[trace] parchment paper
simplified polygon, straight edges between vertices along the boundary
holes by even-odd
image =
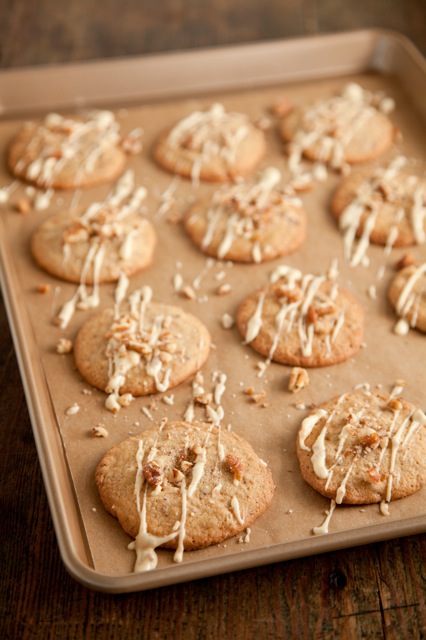
[[[308,237],[303,247],[289,257],[261,265],[233,265],[205,258],[192,244],[179,224],[168,221],[169,214],[158,216],[162,195],[171,184],[174,177],[156,166],[149,155],[158,132],[180,118],[219,100],[228,109],[246,112],[252,119],[268,116],[271,105],[284,97],[296,104],[337,93],[347,81],[356,81],[373,90],[382,90],[395,99],[397,108],[390,118],[403,133],[403,140],[386,157],[397,153],[423,158],[426,144],[425,127],[405,91],[390,77],[363,75],[241,92],[146,105],[124,105],[116,111],[124,132],[141,126],[144,130],[142,155],[129,157],[128,167],[135,170],[136,182],[147,187],[146,214],[156,227],[158,244],[153,266],[131,279],[130,291],[146,283],[153,287],[155,300],[178,305],[198,316],[209,327],[214,345],[203,372],[206,391],[213,389],[212,374],[218,370],[227,374],[227,386],[222,402],[225,412],[223,424],[249,440],[261,458],[268,462],[277,488],[272,507],[253,524],[249,543],[240,543],[236,537],[217,547],[184,554],[184,565],[228,554],[243,554],[248,550],[306,540],[305,553],[309,553],[313,527],[321,524],[330,502],[311,489],[300,477],[295,450],[295,438],[299,425],[310,409],[296,408],[296,403],[310,407],[365,383],[388,392],[398,378],[407,382],[404,397],[424,408],[425,336],[413,330],[403,338],[392,332],[396,317],[384,297],[397,261],[407,250],[394,250],[386,260],[382,248],[373,246],[369,249],[370,267],[351,268],[344,262],[342,238],[329,211],[330,198],[341,177],[331,173],[327,181],[301,196],[309,217]],[[153,425],[142,409],[147,408],[154,421],[181,419],[191,395],[191,380],[164,394],[138,399],[114,416],[104,408],[105,393],[90,388],[75,370],[73,355],[58,355],[54,347],[61,336],[73,339],[81,325],[94,311],[78,311],[66,331],[51,322],[61,305],[73,296],[76,286],[59,281],[40,270],[29,255],[29,241],[34,228],[55,211],[106,197],[113,186],[105,186],[76,193],[56,192],[48,211],[19,214],[13,204],[24,195],[24,186],[14,192],[2,212],[19,279],[15,289],[24,313],[29,313],[51,396],[95,570],[115,577],[133,571],[134,554],[126,548],[130,540],[113,518],[103,510],[94,482],[94,469],[106,451],[116,443]],[[349,288],[366,306],[365,347],[347,363],[309,371],[310,386],[295,396],[286,389],[291,368],[273,363],[259,379],[257,363],[263,359],[243,342],[236,328],[225,330],[220,323],[224,311],[234,317],[239,304],[248,293],[265,285],[272,270],[284,263],[317,274],[326,271],[334,257],[338,259],[340,273],[339,282]],[[402,523],[408,518],[426,515],[426,495],[425,490],[390,505],[390,516],[382,516],[378,506],[337,508],[331,521],[329,534],[346,531],[348,545],[356,543],[360,529],[378,526],[387,521]],[[178,179],[175,208],[168,212],[179,216],[195,198],[217,188],[204,183],[195,189],[188,180]],[[267,132],[268,152],[259,169],[273,165],[285,171],[285,160],[275,121],[273,128]],[[185,299],[173,290],[172,279],[178,271],[188,284],[204,272],[195,302]],[[0,123],[0,144],[4,154],[9,141],[22,123],[16,119]],[[244,391],[251,386],[257,391],[266,390],[266,408],[253,403]],[[386,265],[385,277],[377,285],[377,300],[367,296],[367,288],[375,282],[379,266]],[[114,285],[102,286],[101,307],[113,305]],[[92,426],[103,423],[110,434],[105,439],[91,436]],[[173,565],[171,552],[159,551],[159,568]],[[220,282],[230,283],[232,290],[229,296],[218,296],[214,291]],[[0,175],[0,186],[9,185],[12,179],[4,167]],[[409,250],[418,259],[426,257],[424,245]],[[75,402],[81,407],[78,413],[67,417],[66,410]],[[172,407],[162,402],[162,395],[175,396]],[[37,290],[41,283],[50,284],[50,291],[43,294]],[[203,410],[197,409],[196,418],[204,419]],[[226,276],[220,281],[216,278],[222,271]]]

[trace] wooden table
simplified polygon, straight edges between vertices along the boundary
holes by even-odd
[[[1,550],[0,592],[0,637],[5,639],[50,638],[181,638],[190,639],[243,638],[395,638],[418,639],[426,637],[426,534],[325,554],[131,595],[105,595],[87,590],[68,576],[60,558],[42,480],[20,376],[3,303],[0,307],[0,528]],[[52,0],[0,0],[0,67],[6,68],[254,41],[368,27],[383,27],[403,32],[426,54],[426,0],[203,0],[69,0],[65,3]]]

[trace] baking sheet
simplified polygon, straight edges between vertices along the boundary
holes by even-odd
[[[253,525],[249,544],[233,539],[214,547],[184,554],[183,564],[174,565],[171,552],[159,551],[159,568],[148,574],[132,574],[134,554],[127,550],[128,537],[102,507],[93,482],[94,469],[106,450],[129,435],[140,432],[162,418],[180,419],[191,396],[191,380],[165,394],[175,396],[172,407],[161,401],[162,395],[139,399],[115,416],[104,409],[105,394],[90,388],[76,372],[72,355],[58,355],[54,349],[60,336],[73,338],[90,312],[78,311],[66,331],[54,326],[51,319],[62,303],[71,298],[76,287],[49,276],[35,266],[28,252],[30,234],[46,217],[77,202],[71,193],[57,192],[48,210],[22,215],[13,209],[24,188],[14,193],[1,215],[2,285],[17,348],[41,464],[63,559],[69,571],[84,584],[107,591],[137,590],[322,551],[426,530],[425,490],[390,505],[390,517],[381,516],[378,506],[336,508],[327,536],[313,537],[312,528],[322,523],[330,502],[310,489],[299,476],[294,437],[301,422],[310,407],[363,383],[389,391],[398,378],[407,380],[405,397],[422,407],[424,392],[422,385],[424,337],[416,331],[403,338],[393,334],[394,316],[384,297],[397,261],[406,250],[394,250],[386,261],[381,247],[370,247],[370,267],[349,268],[344,262],[342,239],[329,212],[330,197],[340,178],[335,175],[302,197],[310,221],[305,246],[287,258],[260,265],[234,265],[206,259],[191,243],[180,226],[169,220],[170,214],[179,216],[192,201],[216,187],[204,184],[196,188],[184,178],[174,182],[176,206],[161,216],[162,196],[174,178],[153,164],[150,154],[157,133],[181,117],[218,101],[228,109],[246,112],[254,120],[270,115],[270,107],[283,97],[296,104],[338,92],[348,80],[392,96],[398,105],[391,119],[404,135],[396,151],[424,159],[425,140],[421,86],[407,83],[407,78],[423,77],[417,53],[396,36],[368,33],[304,40],[307,65],[315,59],[316,67],[290,72],[284,60],[294,59],[302,41],[276,43],[268,47],[234,47],[227,58],[223,50],[187,55],[191,70],[216,67],[223,74],[222,86],[215,75],[210,86],[194,81],[191,93],[186,71],[182,71],[184,92],[175,74],[173,84],[156,93],[146,75],[147,93],[138,99],[123,90],[105,99],[100,85],[98,97],[92,83],[91,98],[102,106],[113,104],[124,131],[143,126],[143,155],[129,158],[128,167],[134,169],[137,183],[147,186],[146,215],[155,225],[159,240],[153,267],[131,279],[131,290],[147,283],[154,289],[154,299],[181,306],[203,320],[211,332],[215,346],[203,371],[206,391],[213,387],[212,376],[217,370],[227,373],[227,387],[222,403],[226,414],[222,423],[248,439],[270,467],[278,490],[271,508]],[[334,257],[339,260],[340,282],[361,299],[366,309],[365,347],[351,361],[331,367],[310,370],[310,387],[295,396],[286,391],[291,368],[272,363],[263,378],[259,378],[257,364],[262,358],[244,344],[236,329],[224,330],[219,319],[225,311],[234,317],[239,303],[251,291],[266,284],[272,270],[283,263],[314,273],[325,272]],[[13,115],[25,101],[4,101],[7,117],[0,124],[0,145],[3,150],[23,120]],[[259,169],[273,165],[285,171],[284,151],[275,127],[267,132],[268,152]],[[196,301],[183,299],[173,290],[172,279],[178,271],[188,284],[201,275]],[[232,91],[246,66],[255,57],[262,62],[253,73],[259,78],[249,90],[245,79]],[[79,205],[105,197],[112,187],[105,186],[77,193]],[[266,391],[267,408],[253,403],[244,392],[249,387]],[[385,277],[377,286],[377,300],[369,299],[367,291],[381,265],[386,265]],[[102,285],[101,308],[113,303],[114,286]],[[91,428],[102,422],[110,432],[107,438],[93,438]],[[112,88],[116,75],[126,70],[126,61],[109,65]],[[216,296],[218,282],[231,284],[230,296]],[[53,109],[56,89],[44,99],[43,106]],[[273,68],[267,63],[273,61],[274,72],[265,83],[260,71]],[[66,415],[66,410],[75,402],[81,407],[77,415]],[[11,184],[11,178],[2,168],[0,186]],[[282,77],[279,81],[276,55],[282,55]],[[424,256],[424,246],[409,250],[416,257]],[[173,56],[161,63],[174,73]],[[50,292],[40,294],[39,284],[49,284]],[[329,66],[332,59],[340,60],[340,71]],[[227,59],[234,61],[233,67],[224,67]],[[70,106],[65,97],[59,106]],[[87,67],[81,66],[83,81]],[[321,55],[325,66],[317,64]]]

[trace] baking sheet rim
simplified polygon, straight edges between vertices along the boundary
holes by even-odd
[[[41,362],[36,356],[37,346],[35,340],[28,342],[32,332],[31,323],[27,313],[22,313],[17,294],[13,291],[11,275],[14,270],[10,249],[3,240],[5,234],[0,235],[0,279],[8,317],[23,383],[44,482],[62,560],[70,575],[85,586],[96,590],[113,593],[121,593],[143,590],[296,558],[423,532],[426,528],[426,518],[422,516],[379,525],[372,525],[354,530],[348,538],[348,531],[329,534],[325,536],[304,538],[295,542],[274,544],[260,549],[248,550],[222,557],[158,569],[148,574],[107,575],[92,568],[87,544],[84,539],[84,528],[68,474],[66,457],[62,449],[62,443]],[[364,60],[370,66],[362,68],[358,66],[346,71],[353,73],[375,70],[382,71],[377,66],[379,58],[377,51],[383,44],[383,37],[392,46],[402,48],[413,65],[419,67],[422,72],[426,70],[425,62],[416,49],[404,36],[380,30],[367,30],[363,32],[348,32],[347,36],[355,34],[358,42],[365,35],[365,45],[369,50],[369,57]],[[345,34],[304,38],[282,41],[283,51],[301,42],[323,48],[324,44],[345,46]],[[62,459],[55,461],[48,453],[48,445],[53,443],[57,451],[62,450]],[[234,53],[240,50],[241,54],[250,49],[250,45],[232,46]],[[68,506],[72,502],[74,510],[65,509],[63,487],[67,491]],[[228,48],[219,48],[208,51],[213,58]],[[142,65],[151,57],[145,56],[138,59]],[[252,48],[265,47],[265,43],[253,44]],[[194,57],[199,51],[191,51],[184,54]],[[173,91],[169,89],[169,98],[176,98]],[[45,430],[46,421],[50,423],[49,431]],[[30,70],[37,75],[37,70],[42,72],[42,68]],[[193,92],[200,92],[200,87],[196,85]],[[208,88],[213,91],[219,88],[215,86]],[[111,61],[113,66],[121,61]],[[8,78],[15,76],[12,70]],[[107,68],[109,63],[101,62]],[[33,373],[40,375],[40,381]],[[71,65],[75,70],[79,65]],[[316,77],[312,70],[312,80]],[[286,76],[282,81],[290,80]],[[235,89],[242,89],[238,84]],[[372,40],[376,46],[371,47]]]

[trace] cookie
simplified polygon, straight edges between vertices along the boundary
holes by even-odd
[[[177,307],[151,302],[152,292],[148,286],[131,293],[128,303],[123,303],[119,309],[105,309],[92,317],[82,326],[75,340],[74,351],[76,365],[83,378],[93,386],[107,393],[106,408],[115,412],[130,402],[134,396],[142,396],[166,391],[176,386],[200,369],[208,357],[210,346],[210,336],[206,327],[194,316]]]
[[[388,298],[397,315],[401,319],[396,323],[395,332],[401,335],[405,335],[409,330],[410,326],[426,333],[426,261],[418,266],[414,265],[407,266],[399,271],[394,278],[388,290]]]
[[[8,166],[13,175],[41,188],[70,189],[89,187],[110,182],[118,178],[124,169],[127,155],[120,145],[119,125],[111,111],[92,111],[85,117],[64,117],[55,113],[49,113],[42,122],[27,122],[11,142],[8,155]]]
[[[172,128],[162,133],[156,143],[153,152],[154,159],[163,168],[173,173],[190,178],[195,181],[225,182],[252,172],[265,153],[266,145],[263,132],[252,124],[246,114],[232,112],[227,112],[222,104],[214,104],[206,111],[196,111],[180,121]]]
[[[386,114],[393,106],[393,101],[380,95],[371,94],[354,82],[345,87],[341,94],[334,96],[329,99],[319,100],[310,105],[293,109],[283,120],[280,125],[280,134],[285,142],[290,142],[289,161],[290,168],[296,169],[302,155],[309,159],[321,162],[337,169],[341,168],[348,164],[353,164],[371,161],[389,149],[394,139],[395,133],[394,126]]]
[[[302,476],[316,491],[340,504],[367,504],[394,500],[408,496],[422,488],[426,483],[426,414],[409,402],[391,395],[359,392],[351,392],[329,401],[318,407],[303,421],[298,434],[297,451]]]
[[[364,312],[362,305],[345,289],[337,285],[334,272],[318,276],[305,274],[291,267],[281,265],[272,276],[270,285],[250,295],[240,304],[237,315],[237,326],[246,343],[269,360],[288,365],[303,367],[320,367],[339,363],[346,360],[355,354],[361,346],[363,338]]]
[[[184,228],[195,244],[205,253],[216,258],[248,263],[259,263],[295,252],[304,241],[306,234],[307,218],[300,199],[296,197],[292,189],[285,189],[279,186],[281,175],[277,169],[270,167],[261,174],[255,183],[242,183],[217,190],[214,193],[196,202],[186,213],[183,220]]]
[[[350,261],[354,254],[354,237],[362,238],[363,245],[371,243],[388,247],[401,247],[424,243],[426,239],[426,218],[425,214],[426,192],[426,179],[422,176],[416,175],[414,163],[410,163],[406,157],[398,156],[386,165],[353,172],[343,180],[334,195],[332,202],[332,213],[338,220],[339,226],[347,239],[346,246],[346,256]]]
[[[136,540],[132,545],[138,555],[135,570],[145,570],[156,565],[155,548],[159,546],[177,550],[174,560],[181,561],[183,550],[193,550],[219,543],[249,527],[269,507],[275,490],[271,474],[265,463],[260,460],[249,443],[234,433],[211,424],[165,421],[113,447],[103,458],[96,469],[96,482],[101,499],[107,511],[117,518],[124,531]]]
[[[104,201],[93,203],[87,208],[78,212],[66,211],[53,215],[38,227],[31,238],[31,251],[34,259],[40,267],[57,277],[70,282],[91,284],[116,281],[123,272],[130,277],[151,264],[156,244],[156,235],[152,224],[140,215],[141,203],[145,197],[147,191],[142,187],[135,189],[132,171],[127,171],[118,182],[116,188]]]

